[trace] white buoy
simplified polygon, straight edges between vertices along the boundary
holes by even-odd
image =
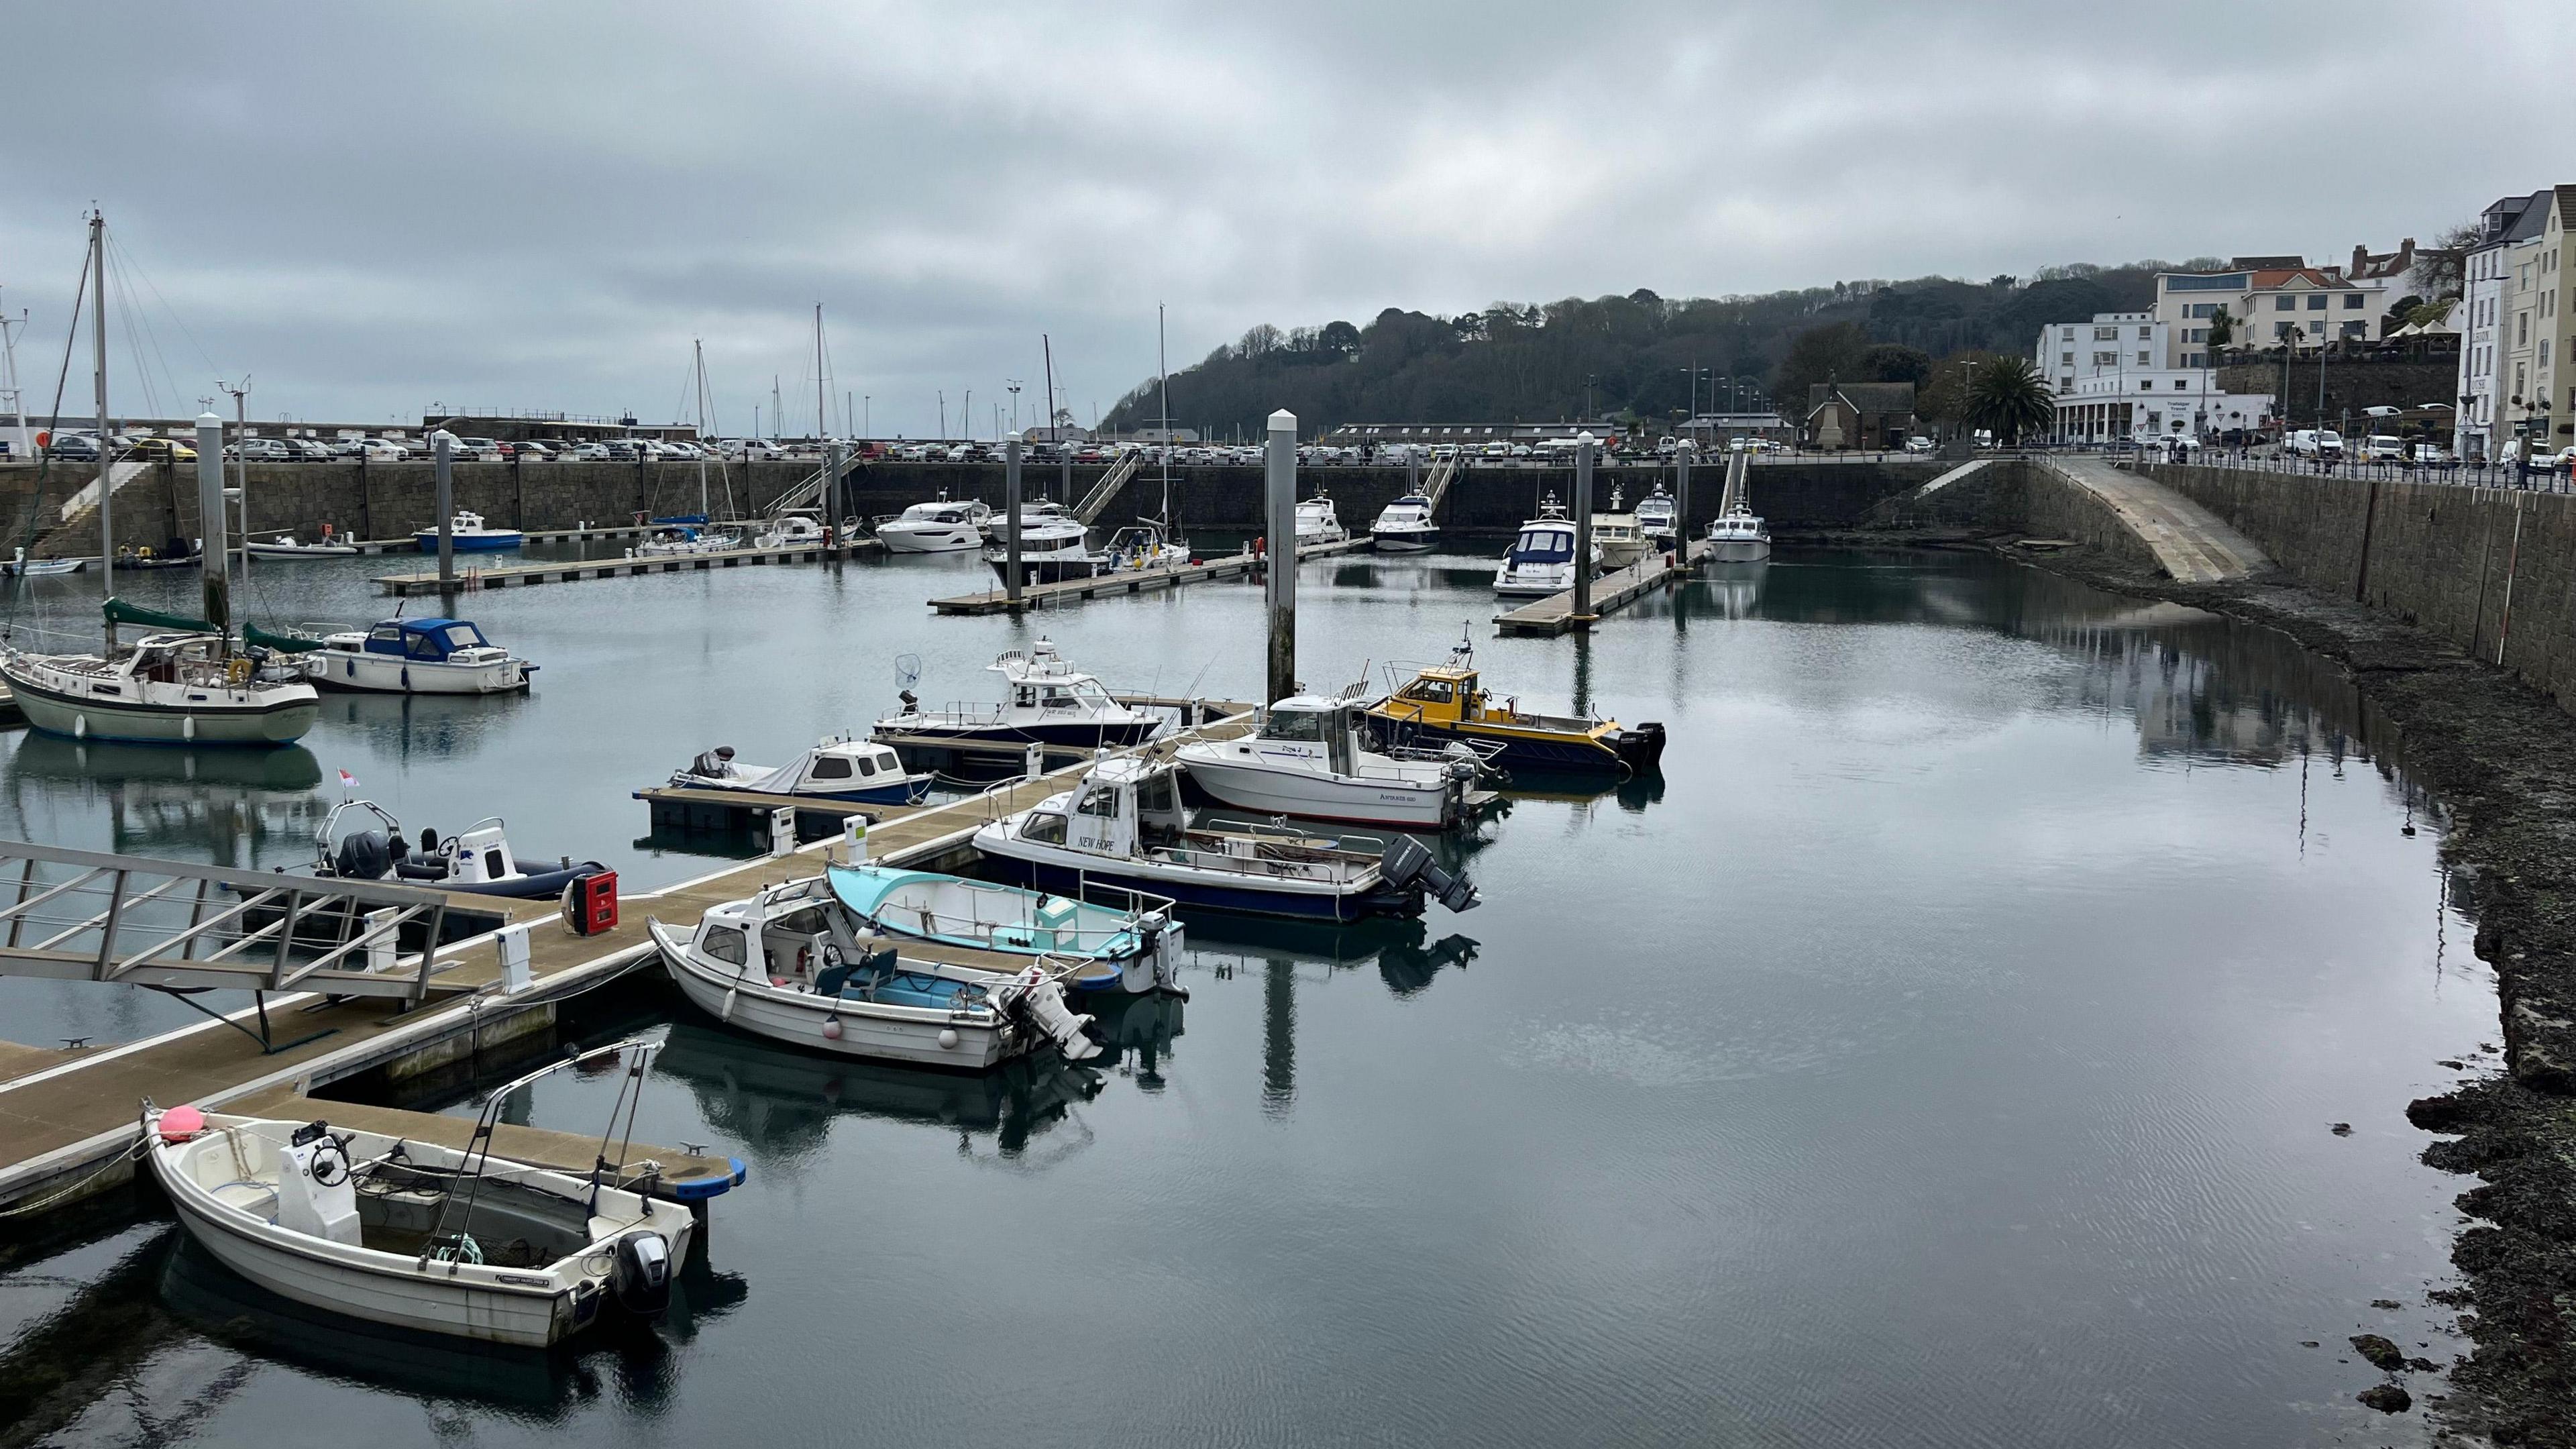
[[[831,1016],[826,1019],[822,1029],[823,1036],[828,1040],[837,1040],[841,1038],[844,1030],[840,1019],[836,1016]]]
[[[943,1028],[937,1038],[939,1046],[943,1049],[952,1049],[956,1047],[959,1040],[958,1033],[952,1028]]]

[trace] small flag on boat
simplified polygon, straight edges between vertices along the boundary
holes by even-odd
[[[340,769],[338,772],[341,785],[345,789],[354,789],[358,783],[357,779],[345,769]]]

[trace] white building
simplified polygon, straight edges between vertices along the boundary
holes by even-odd
[[[2521,395],[2519,389],[2507,387],[2507,357],[2524,350],[2509,344],[2509,294],[2518,293],[2522,266],[2539,247],[2550,193],[2545,191],[2499,199],[2481,213],[2479,238],[2465,256],[2461,320],[2462,342],[2456,386],[2459,410],[2455,418],[2454,452],[2463,460],[2495,457],[2506,415],[2505,398]]]
[[[2152,312],[2098,313],[2087,323],[2060,323],[2044,327],[2034,357],[2035,367],[2061,394],[2073,391],[2079,381],[2121,371],[2179,365],[2173,360],[2169,324],[2158,321]]]
[[[2159,273],[2154,319],[2169,326],[2169,350],[2161,361],[2164,366],[2210,366],[2210,321],[2222,307],[2233,321],[2231,347],[2308,349],[2329,341],[2377,339],[2394,297],[2384,280],[2354,282],[2338,268],[2256,265],[2212,273]],[[2284,262],[2289,258],[2240,258],[2239,262]]]

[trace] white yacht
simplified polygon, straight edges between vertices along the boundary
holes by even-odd
[[[1190,552],[1187,543],[1169,537],[1163,525],[1151,520],[1140,520],[1138,524],[1120,529],[1110,540],[1104,551],[1107,572],[1174,568],[1190,563]]]
[[[1347,532],[1339,520],[1335,504],[1320,488],[1314,497],[1297,503],[1295,509],[1295,543],[1301,547],[1318,544],[1341,542],[1347,538]]]
[[[874,722],[874,736],[974,744],[1023,745],[1031,743],[1085,749],[1125,747],[1145,742],[1161,729],[1164,720],[1154,713],[1119,704],[1095,676],[1072,669],[1048,639],[1040,638],[1030,649],[1007,651],[986,669],[1004,675],[1005,699],[999,706],[981,707],[958,704],[931,710],[922,709],[910,689],[901,692],[902,711]]]
[[[1052,582],[1096,576],[1106,567],[1107,557],[1089,550],[1086,526],[1069,510],[1051,501],[1023,507],[1020,526],[1020,554],[1023,584]],[[1007,584],[1009,547],[1005,529],[998,514],[982,526],[987,542],[982,555],[998,577]]]
[[[1024,543],[1042,531],[1059,532],[1067,525],[1079,527],[1079,521],[1069,507],[1056,501],[1042,498],[1023,502],[1019,515]],[[976,527],[987,544],[997,544],[1004,541],[1006,514],[1001,510],[990,510]]]
[[[629,558],[681,557],[707,555],[736,551],[745,547],[739,533],[698,524],[674,524],[660,528],[642,542],[628,548],[625,556]]]
[[[939,553],[963,551],[977,546],[992,509],[978,501],[953,502],[944,493],[935,501],[911,505],[900,514],[875,519],[874,532],[890,553]]]
[[[289,743],[303,736],[317,721],[321,703],[300,662],[264,660],[233,650],[223,636],[210,633],[155,633],[128,649],[104,654],[29,654],[10,647],[0,650],[0,673],[31,726],[71,738],[171,743],[271,745]]]
[[[1623,491],[1614,484],[1609,512],[1593,514],[1592,540],[1602,568],[1613,570],[1627,567],[1645,556],[1649,546],[1637,516],[1625,511]]]
[[[1496,572],[1493,588],[1498,597],[1546,597],[1572,589],[1575,581],[1576,528],[1551,493],[1542,504],[1539,517],[1526,521]],[[1588,564],[1597,574],[1601,561],[1599,543],[1595,541]]]
[[[1429,497],[1419,494],[1408,494],[1393,500],[1377,517],[1371,529],[1374,551],[1388,553],[1429,551],[1439,543],[1439,532]]]
[[[1766,560],[1771,554],[1771,539],[1764,520],[1739,503],[1713,520],[1706,534],[1708,545],[1707,557],[1714,562],[1749,562]]]
[[[1222,740],[1196,739],[1179,747],[1174,755],[1197,785],[1222,804],[1246,811],[1414,830],[1439,831],[1463,822],[1469,814],[1471,788],[1485,762],[1473,747],[1455,742],[1444,752],[1410,750],[1397,754],[1369,751],[1362,738],[1363,706],[1358,701],[1301,695],[1273,703],[1254,736]]]
[[[1680,523],[1676,513],[1676,501],[1666,490],[1662,482],[1657,482],[1650,494],[1637,505],[1635,516],[1637,528],[1650,550],[1668,550],[1675,546],[1679,538]]]
[[[536,666],[489,642],[471,620],[434,618],[384,620],[367,629],[331,633],[322,638],[322,646],[303,655],[308,678],[315,684],[333,689],[412,694],[493,694],[527,689]]]
[[[772,549],[821,545],[825,540],[825,526],[815,515],[803,512],[788,512],[768,521],[754,537],[751,546],[760,549]]]

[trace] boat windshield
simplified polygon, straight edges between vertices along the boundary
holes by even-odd
[[[1573,538],[1570,531],[1552,528],[1532,528],[1523,530],[1511,551],[1511,561],[1521,563],[1558,563],[1570,561],[1573,554]]]
[[[441,632],[450,651],[480,647],[487,642],[475,624],[468,622],[456,622],[445,627]]]
[[[1319,742],[1324,738],[1323,725],[1325,716],[1314,711],[1273,709],[1262,731],[1262,738],[1287,741]]]

